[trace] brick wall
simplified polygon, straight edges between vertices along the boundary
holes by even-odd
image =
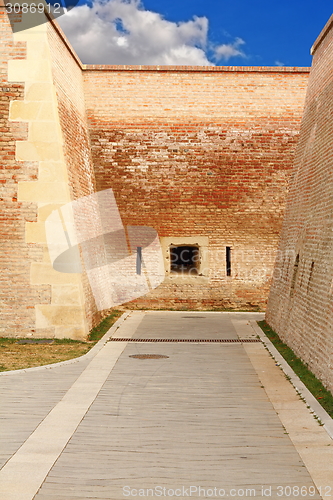
[[[0,10],[0,36],[1,40],[0,59],[0,153],[1,183],[0,192],[1,210],[0,233],[1,244],[0,265],[1,284],[0,289],[0,335],[20,335],[35,334],[35,305],[50,300],[50,286],[41,286],[37,289],[30,284],[30,263],[42,260],[43,247],[26,242],[25,235],[25,228],[26,222],[35,222],[37,218],[37,205],[33,203],[18,201],[18,183],[24,181],[34,181],[37,177],[37,163],[18,161],[15,154],[15,141],[26,140],[28,131],[26,123],[9,121],[9,102],[23,100],[24,94],[24,85],[20,82],[8,82],[8,60],[25,59],[26,55],[25,42],[14,43],[11,25],[3,7]]]
[[[105,312],[98,312],[85,274],[62,274],[53,269],[47,249],[45,222],[50,213],[65,204],[94,192],[112,188],[125,226],[151,226],[159,233],[163,250],[166,274],[165,282],[147,295],[131,303],[130,307],[187,308],[265,308],[281,224],[287,185],[297,140],[308,76],[308,68],[242,68],[82,66],[55,22],[40,26],[33,32],[20,32],[20,39],[28,41],[14,43],[8,18],[1,17],[1,31],[1,124],[3,211],[1,249],[2,334],[82,338]],[[171,245],[199,245],[201,262],[197,275],[171,275],[170,270],[170,249]],[[226,246],[231,250],[231,274],[226,272]],[[7,78],[8,61],[12,79]]]
[[[329,389],[333,391],[333,374],[332,369],[333,357],[332,340],[333,318],[333,199],[332,195],[333,179],[332,163],[333,159],[333,15],[313,47],[313,60],[305,104],[305,108],[285,216],[276,266],[266,317],[268,322],[307,364],[311,370],[320,378]]]
[[[308,76],[308,68],[283,68],[121,67],[87,66],[84,71],[86,104],[97,190],[113,188],[124,225],[145,225],[154,227],[167,248],[171,238],[184,238],[203,237],[208,238],[206,266],[203,276],[167,276],[165,282],[148,295],[130,304],[130,307],[265,308],[281,225],[287,184],[294,157]],[[226,276],[226,246],[231,248],[231,276]]]

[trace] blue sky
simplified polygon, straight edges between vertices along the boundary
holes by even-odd
[[[317,0],[316,4],[309,0],[281,0],[277,1],[249,0],[181,0],[174,2],[167,0],[95,0],[88,5],[82,2],[65,16],[57,19],[83,62],[89,64],[179,64],[257,66],[311,66],[310,48],[332,13],[332,2],[328,0]]]

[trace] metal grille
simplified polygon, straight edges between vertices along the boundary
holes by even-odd
[[[198,343],[254,343],[261,342],[261,340],[256,338],[238,339],[179,339],[181,338],[172,339],[168,338],[168,339],[163,338],[155,339],[133,338],[110,338],[109,341],[120,342],[162,342],[177,343],[181,342]]]

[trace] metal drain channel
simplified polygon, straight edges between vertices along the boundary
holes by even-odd
[[[164,339],[166,338],[160,339],[154,339],[132,338],[111,338],[107,341],[122,342],[162,342],[177,343],[181,342],[204,343],[257,343],[262,341],[256,338],[238,339],[177,339]]]

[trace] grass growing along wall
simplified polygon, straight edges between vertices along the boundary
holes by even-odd
[[[115,310],[113,310],[110,315],[109,315],[100,322],[96,327],[91,330],[88,336],[88,341],[91,342],[96,342],[102,338],[104,334],[108,331],[115,322],[123,313],[123,311]]]
[[[277,333],[263,320],[258,322],[258,324],[268,338],[307,388],[331,417],[333,418],[333,394],[323,386],[323,385],[309,369],[301,359],[297,357],[291,348],[287,344],[283,343]]]

